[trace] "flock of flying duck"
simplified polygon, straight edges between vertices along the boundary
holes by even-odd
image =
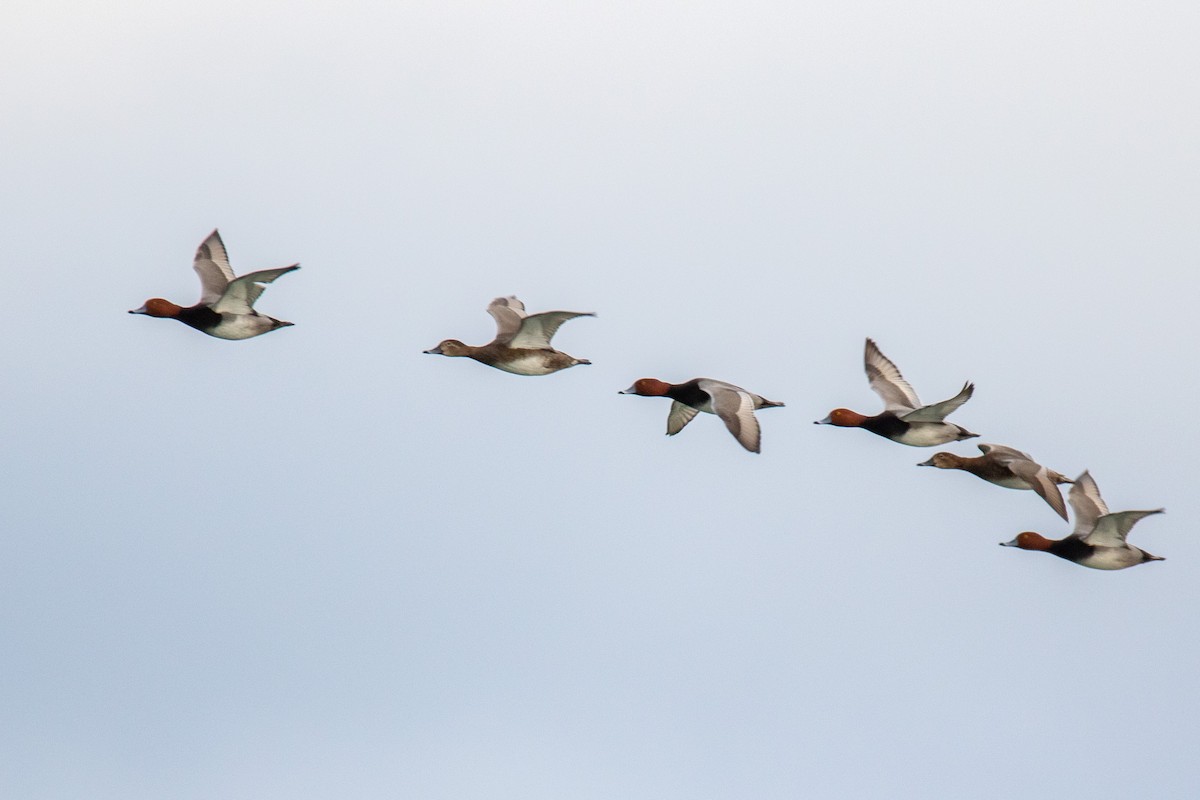
[[[1163,559],[1127,543],[1127,534],[1138,521],[1164,509],[1109,512],[1092,477],[1086,470],[1074,481],[1035,462],[1028,454],[1005,446],[980,443],[981,457],[964,457],[942,451],[918,465],[963,470],[1001,487],[1034,491],[1065,520],[1069,519],[1058,484],[1072,484],[1068,499],[1076,518],[1072,534],[1054,541],[1034,532],[1024,532],[1002,545],[1047,552],[1093,569],[1116,570]],[[199,245],[193,265],[201,280],[201,298],[196,304],[186,308],[159,297],[128,313],[175,319],[210,336],[232,340],[247,339],[293,324],[258,313],[253,306],[270,282],[299,268],[298,264],[235,276],[219,233],[215,230]],[[870,387],[884,401],[884,410],[872,417],[840,407],[815,424],[862,428],[897,443],[918,447],[931,447],[979,436],[944,420],[972,397],[974,386],[968,382],[954,398],[923,406],[911,386],[871,339],[866,339],[864,364]],[[466,357],[507,372],[528,376],[545,375],[588,362],[552,348],[551,339],[565,321],[594,313],[559,311],[528,314],[516,296],[492,300],[487,309],[497,324],[497,336],[489,343],[475,347],[450,338],[424,353],[454,357]],[[666,434],[676,435],[700,412],[717,415],[746,451],[760,452],[760,429],[754,410],[784,406],[727,382],[702,377],[674,385],[654,378],[641,378],[621,394],[671,398]]]

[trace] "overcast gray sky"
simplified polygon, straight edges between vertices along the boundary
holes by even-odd
[[[0,795],[16,798],[581,798],[1194,798],[1200,790],[1200,544],[1195,470],[1200,226],[1200,8],[1189,2],[705,2],[97,3],[9,0],[0,29],[0,190],[7,292],[2,327],[4,496],[0,516]],[[1135,528],[1131,541],[1168,560],[1110,574],[1049,557],[996,546],[1024,529],[1059,537],[1070,529],[1036,496],[913,465],[935,453],[812,423],[836,406],[877,411],[862,370],[863,337],[872,335],[928,403],[950,397],[969,378],[979,388],[953,420],[1072,476],[1090,468],[1112,510],[1167,507]],[[238,273],[301,261],[302,269],[270,286],[257,307],[297,326],[244,342],[217,341],[173,322],[126,315],[150,296],[195,303],[194,248],[218,226]],[[490,340],[489,300],[515,292],[533,310],[598,311],[562,327],[555,344],[595,365],[531,379],[420,353],[443,339]],[[616,394],[640,376],[676,380],[718,377],[788,404],[762,413],[763,454],[749,455],[707,414],[674,439],[663,436],[668,402]]]

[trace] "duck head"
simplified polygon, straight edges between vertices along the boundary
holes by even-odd
[[[468,354],[469,350],[467,345],[456,339],[447,339],[438,344],[437,346],[431,349],[423,351],[423,353],[441,355],[452,357],[464,356]]]
[[[814,423],[815,424],[828,424],[841,427],[860,427],[868,418],[860,413],[844,408],[837,408],[830,412],[827,417]]]
[[[1035,532],[1022,532],[1016,536],[1012,541],[999,543],[1001,546],[1016,547],[1027,550],[1040,550],[1044,551],[1050,548],[1053,542],[1040,534]]]
[[[960,457],[954,454],[946,452],[939,452],[926,461],[917,463],[918,466],[930,466],[945,469],[952,469],[959,468],[961,461]]]
[[[619,392],[619,394],[625,394],[647,396],[664,396],[671,388],[669,384],[654,378],[643,378],[636,381],[628,388]]]
[[[153,298],[146,301],[140,308],[131,310],[127,313],[134,314],[139,314],[162,318],[172,318],[177,316],[182,311],[182,307],[165,299],[159,298]]]

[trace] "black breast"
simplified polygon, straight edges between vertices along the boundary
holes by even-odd
[[[1094,552],[1095,548],[1074,536],[1069,536],[1061,540],[1054,542],[1047,550],[1055,555],[1068,560],[1077,562],[1089,556]]]
[[[221,315],[203,303],[194,306],[182,309],[175,318],[192,327],[202,331],[207,331],[217,326],[221,321]]]
[[[706,392],[699,388],[699,378],[674,386],[665,395],[685,405],[698,408],[711,400],[710,395]]]
[[[910,425],[890,411],[886,411],[878,415],[868,418],[862,423],[861,427],[881,436],[889,439],[901,436],[909,429]]]

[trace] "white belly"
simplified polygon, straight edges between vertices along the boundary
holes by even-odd
[[[558,370],[548,365],[546,357],[542,353],[533,352],[510,361],[498,362],[492,365],[497,368],[510,373],[529,376],[547,375]]]
[[[1118,570],[1142,563],[1142,556],[1140,551],[1130,548],[1108,547],[1097,547],[1091,555],[1079,563],[1084,566],[1095,569],[1106,570]]]
[[[994,484],[1006,488],[1022,490],[1030,490],[1032,487],[1023,479],[1013,476],[1002,478],[988,481]]]
[[[259,315],[238,315],[225,313],[220,323],[214,328],[208,331],[209,335],[228,340],[240,340],[254,337],[272,329],[272,324],[269,318]]]
[[[958,440],[958,432],[956,427],[944,423],[918,422],[911,424],[910,428],[896,441],[907,445],[919,447],[931,447]]]

